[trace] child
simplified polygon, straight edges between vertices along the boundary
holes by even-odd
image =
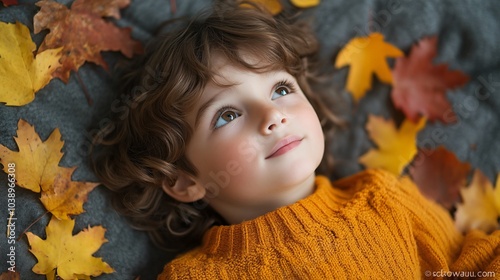
[[[500,242],[500,232],[489,235],[474,231],[464,237],[456,231],[448,213],[438,205],[423,198],[417,189],[406,179],[399,180],[384,171],[369,170],[333,183],[326,177],[315,173],[319,165],[324,165],[325,138],[337,120],[315,93],[314,56],[318,47],[310,32],[298,23],[275,19],[261,8],[227,4],[162,37],[152,46],[139,67],[126,76],[125,85],[130,93],[127,110],[119,110],[118,120],[99,142],[106,150],[95,163],[95,171],[105,185],[116,192],[115,207],[139,229],[147,230],[157,244],[186,251],[165,266],[158,279],[335,279],[339,278],[410,279],[447,277],[449,271],[468,273],[461,276],[495,277],[494,273],[500,272],[500,258],[496,249]]]

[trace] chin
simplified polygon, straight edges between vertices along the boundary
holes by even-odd
[[[307,180],[312,176],[314,177],[316,168],[319,166],[319,162],[316,162],[316,160],[310,159],[308,160],[301,160],[292,164],[293,165],[287,167],[284,173],[281,177],[282,183],[288,184],[292,185],[299,184]]]

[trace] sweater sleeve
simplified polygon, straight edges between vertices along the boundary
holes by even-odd
[[[399,179],[389,172],[379,169],[370,169],[347,178],[335,182],[334,186],[350,192],[357,192],[367,187],[374,193],[370,203],[377,209],[384,209],[383,214],[390,210],[391,215],[399,216],[398,220],[408,222],[415,247],[415,254],[417,254],[421,275],[434,271],[448,271],[451,265],[458,256],[463,242],[463,235],[456,230],[451,217],[449,213],[439,205],[425,198],[409,178],[404,177]]]
[[[500,276],[500,230],[489,235],[479,231],[472,231],[464,235],[457,230],[449,213],[440,205],[424,197],[409,178],[405,177],[399,180],[400,191],[394,190],[395,198],[409,214],[411,219],[419,256],[422,274],[431,278],[437,278],[448,276],[460,278],[475,277],[490,277],[495,278],[495,274]]]
[[[500,231],[498,230],[488,235],[484,232],[477,230],[472,230],[467,234],[459,256],[450,268],[451,271],[460,272],[475,272],[474,276],[483,278],[498,279],[500,276]]]
[[[409,178],[403,177],[395,187],[401,189],[391,192],[395,195],[394,200],[400,203],[400,207],[404,208],[410,218],[418,251],[422,273],[424,275],[429,272],[444,270],[449,270],[449,266],[457,257],[463,242],[463,235],[456,230],[450,214],[442,207],[436,203],[424,197],[418,189]]]

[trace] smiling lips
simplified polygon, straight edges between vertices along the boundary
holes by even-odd
[[[293,135],[295,136],[289,136],[284,138],[277,143],[273,148],[270,154],[265,158],[267,159],[279,156],[286,153],[291,150],[298,146],[301,142],[303,138]]]

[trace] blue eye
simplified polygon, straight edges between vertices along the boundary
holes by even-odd
[[[271,99],[274,100],[281,97],[286,95],[290,93],[290,91],[287,87],[281,86],[274,91],[272,96]]]
[[[216,121],[214,128],[219,128],[227,124],[240,116],[241,115],[232,110],[226,110],[219,114],[219,116]]]

